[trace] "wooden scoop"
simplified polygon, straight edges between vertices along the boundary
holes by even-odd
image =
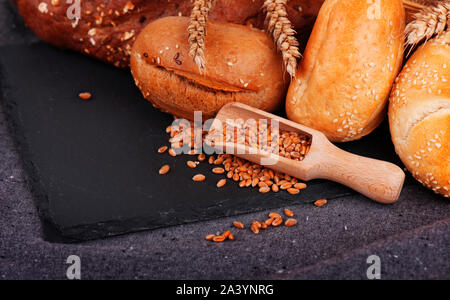
[[[341,183],[380,203],[389,204],[397,201],[401,192],[405,177],[405,173],[398,166],[387,162],[359,156],[343,151],[332,144],[323,133],[269,113],[254,108],[240,103],[232,103],[226,105],[220,110],[212,124],[208,135],[216,134],[218,128],[222,129],[231,120],[241,119],[245,121],[250,119],[257,120],[267,120],[268,125],[276,119],[279,123],[279,130],[291,131],[301,133],[311,137],[312,141],[311,147],[303,161],[297,161],[266,152],[249,153],[249,151],[244,151],[245,145],[215,141],[212,146],[219,151],[226,149],[233,149],[233,154],[237,156],[255,163],[264,165],[273,170],[307,181],[314,179],[326,179]],[[273,164],[267,165],[270,160]]]

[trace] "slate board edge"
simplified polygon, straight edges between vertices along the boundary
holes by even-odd
[[[37,208],[39,217],[53,223],[52,218],[49,214],[48,208],[49,202],[43,187],[38,178],[40,178],[37,170],[34,166],[31,160],[26,159],[29,155],[30,151],[28,148],[25,138],[20,134],[20,124],[18,112],[14,103],[7,100],[8,98],[7,92],[10,88],[6,86],[5,73],[1,64],[0,67],[0,86],[2,91],[0,94],[0,102],[2,105],[4,115],[5,114],[7,126],[9,133],[13,138],[11,138],[19,154],[20,161],[25,171],[25,183],[32,193],[34,203]]]
[[[184,225],[195,223],[228,218],[233,216],[237,217],[248,214],[250,211],[244,210],[243,211],[224,215],[220,217],[214,216],[211,217],[203,216],[201,221],[196,220],[194,221],[186,220],[178,221],[174,217],[172,222],[168,220],[172,217],[168,214],[165,221],[157,225],[155,220],[143,219],[143,217],[139,217],[132,219],[117,221],[110,221],[94,224],[87,224],[68,228],[60,229],[60,233],[63,237],[62,242],[70,243],[94,240],[123,235],[131,233],[141,232],[151,230],[155,230],[161,228]],[[274,205],[268,208],[266,207],[261,207],[254,210],[249,213],[253,213],[269,210],[280,210],[280,205]],[[327,199],[329,200],[333,200],[355,194],[354,192],[347,192]],[[307,202],[295,201],[290,205],[296,205],[307,204]],[[244,199],[245,200],[257,198],[258,194],[254,196]],[[123,228],[125,223],[128,230],[120,230],[121,226]],[[146,224],[151,222],[151,226]],[[72,235],[72,231],[77,233],[73,234]],[[82,239],[78,238],[83,235]]]

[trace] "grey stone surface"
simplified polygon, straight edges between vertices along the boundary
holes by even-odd
[[[246,230],[241,231],[235,230],[237,241],[220,244],[209,243],[203,239],[206,234],[219,232],[229,228],[232,221],[238,219],[248,224],[255,219],[264,219],[268,212],[250,214],[237,217],[179,226],[78,244],[51,244],[42,239],[41,226],[14,143],[7,129],[5,117],[0,105],[0,279],[64,279],[67,266],[65,262],[69,255],[79,255],[82,260],[82,279],[330,279],[366,279],[367,260],[368,255],[377,254],[382,260],[382,279],[450,279],[450,225],[449,202],[417,185],[409,186],[403,191],[399,202],[391,206],[381,206],[361,196],[353,196],[330,201],[324,208],[317,208],[311,205],[300,205],[292,207],[299,222],[298,227],[270,229],[257,236]],[[24,28],[9,1],[0,0],[0,46],[18,43],[29,43],[35,40],[34,36]]]

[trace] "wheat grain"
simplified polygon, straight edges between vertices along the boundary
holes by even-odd
[[[414,46],[422,42],[430,39],[437,35],[441,35],[446,30],[447,30],[450,24],[450,0],[443,0],[436,3],[413,15],[415,20],[408,24],[405,30],[406,36],[407,36],[406,43],[408,45]]]
[[[294,77],[297,69],[297,60],[301,55],[298,48],[299,44],[295,36],[296,33],[292,26],[287,14],[286,8],[288,0],[266,0],[263,5],[263,9],[266,14],[266,19],[265,21],[267,30],[273,37],[278,49],[282,54],[284,65],[291,77]]]
[[[188,28],[188,32],[189,34],[188,39],[190,47],[189,54],[193,59],[202,74],[205,70],[206,66],[205,53],[205,42],[207,26],[206,25],[209,13],[215,1],[216,0],[194,0],[194,3],[190,18],[190,22]]]
[[[295,226],[297,224],[297,220],[292,218],[291,218],[287,220],[286,219],[285,226],[290,227]]]

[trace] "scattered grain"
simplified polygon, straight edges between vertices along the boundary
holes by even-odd
[[[170,171],[170,167],[169,165],[166,165],[162,166],[159,170],[159,174],[162,175],[166,174]]]
[[[286,190],[288,191],[288,193],[293,195],[298,194],[299,194],[300,191],[298,189],[294,188],[290,188]]]
[[[217,168],[213,168],[212,171],[214,174],[224,174],[225,172],[225,170],[224,169],[220,167],[215,167]]]
[[[78,95],[80,99],[85,100],[90,100],[92,98],[92,94],[88,92],[81,92],[83,93],[79,93],[79,95]]]
[[[307,188],[307,185],[304,183],[296,183],[295,185],[294,183],[294,188],[299,189],[297,190],[302,190]]]
[[[244,224],[242,222],[234,221],[233,223],[234,227],[238,228],[239,229],[244,229]]]
[[[286,219],[285,226],[290,227],[295,226],[297,224],[297,220],[292,218],[289,218],[287,221]]]
[[[177,156],[177,155],[174,149],[170,148],[168,151],[169,155],[173,157]]]
[[[287,217],[292,217],[294,216],[294,212],[288,209],[284,209],[284,212]]]
[[[280,216],[280,218],[275,218],[272,223],[272,226],[276,227],[280,226],[283,222],[283,220]]]
[[[196,168],[198,164],[193,161],[187,161],[187,166],[191,168]]]
[[[163,146],[158,149],[158,153],[161,154],[165,152],[166,150],[167,152],[168,147],[167,146]]]
[[[201,182],[205,180],[207,178],[202,174],[198,174],[196,175],[192,178],[193,180],[193,181],[197,182]]]
[[[210,234],[208,235],[204,238],[208,241],[212,241],[214,239],[215,235],[214,234]]]
[[[317,200],[314,204],[315,206],[320,207],[324,206],[327,202],[327,200],[325,199],[319,199],[321,200]]]
[[[260,193],[264,193],[264,194],[269,192],[271,189],[267,186],[263,186],[261,187],[260,187],[259,191]]]
[[[226,238],[223,236],[215,236],[212,240],[215,242],[221,242],[225,241]]]
[[[222,179],[218,181],[217,186],[219,188],[223,187],[227,183],[226,179]]]

